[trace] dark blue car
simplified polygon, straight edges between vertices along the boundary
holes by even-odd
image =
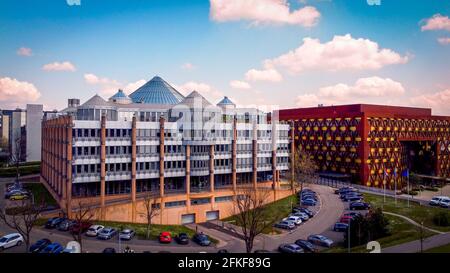
[[[302,200],[301,204],[307,206],[315,206],[317,203],[318,202],[312,199],[304,199],[306,200]]]
[[[44,249],[44,248],[50,244],[51,244],[51,241],[48,239],[44,238],[39,240],[35,243],[32,245],[31,245],[29,250],[31,253],[35,253],[39,252]]]
[[[347,231],[348,227],[348,224],[339,222],[335,223],[335,224],[333,228],[333,230],[339,232],[343,232]]]
[[[64,249],[64,247],[58,243],[52,243],[48,245],[39,253],[61,253]]]

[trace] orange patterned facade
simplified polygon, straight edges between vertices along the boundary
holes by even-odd
[[[324,172],[334,172],[352,175],[355,181],[368,186],[382,187],[384,182],[390,188],[395,188],[395,182],[399,188],[405,180],[401,174],[407,167],[405,142],[418,142],[434,146],[433,154],[435,158],[434,175],[448,177],[450,173],[450,117],[438,116],[431,115],[431,109],[358,104],[352,105],[292,109],[280,110],[280,120],[293,122],[295,129],[295,143],[303,150],[308,152]]]

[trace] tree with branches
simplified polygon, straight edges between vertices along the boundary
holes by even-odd
[[[79,201],[77,207],[75,208],[75,212],[73,215],[74,225],[72,228],[71,233],[73,237],[74,240],[79,243],[80,247],[80,251],[82,251],[83,244],[82,243],[83,239],[82,235],[83,231],[83,227],[92,220],[94,216],[94,212],[92,208],[88,203],[84,203],[81,201]]]
[[[296,150],[295,149],[293,161],[290,167],[292,168],[294,177],[291,177],[291,186],[294,190],[296,186],[300,186],[300,191],[303,191],[304,182],[313,180],[316,178],[318,166],[312,158],[311,160],[311,155],[307,152],[302,150],[300,144]]]
[[[144,212],[139,214],[146,219],[146,238],[149,239],[150,237],[150,233],[151,229],[152,221],[153,218],[160,214],[160,206],[157,202],[157,199],[151,196],[151,194],[148,194],[144,199]]]
[[[16,138],[13,141],[12,145],[14,145],[14,148],[10,155],[9,162],[9,164],[14,165],[16,170],[16,174],[15,183],[19,185],[20,169],[20,164],[23,160],[23,151],[22,153],[23,145],[23,139],[22,135],[21,135]]]
[[[31,241],[31,233],[33,229],[36,225],[42,211],[44,210],[45,206],[44,202],[42,202],[38,205],[29,202],[29,200],[21,200],[18,206],[10,207],[0,210],[0,219],[3,223],[23,236],[26,247],[26,251],[28,252]]]
[[[243,237],[246,247],[247,254],[252,251],[254,243],[254,239],[266,229],[272,226],[277,219],[276,215],[270,215],[265,205],[270,196],[270,190],[260,188],[256,189],[252,187],[246,187],[238,190],[236,197],[234,200],[234,209],[236,220],[236,224],[242,228]]]

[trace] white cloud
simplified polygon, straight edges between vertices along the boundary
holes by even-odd
[[[442,38],[438,38],[438,42],[443,45],[447,45],[450,44],[450,37],[440,37]]]
[[[237,89],[250,89],[251,87],[251,86],[248,82],[236,80],[232,80],[234,81],[230,81],[230,83],[229,83],[232,88]]]
[[[450,31],[450,20],[448,16],[444,16],[440,14],[436,14],[429,18],[425,19],[423,24],[421,28],[422,31],[435,30],[445,30]]]
[[[275,69],[266,67],[266,68],[262,70],[252,69],[246,72],[245,76],[246,80],[251,81],[260,81],[279,82],[283,80],[283,79],[282,75]]]
[[[377,43],[370,40],[361,38],[355,39],[349,34],[342,36],[334,36],[332,40],[323,44],[317,39],[307,37],[303,39],[303,44],[299,47],[274,59],[264,61],[265,67],[281,67],[287,69],[290,73],[295,74],[310,70],[324,70],[328,71],[351,70],[375,70],[387,65],[405,63],[409,60],[407,56],[403,56],[389,49],[381,49]]]
[[[437,114],[446,115],[450,115],[450,89],[445,89],[445,90],[438,92],[430,94],[426,94],[414,97],[410,99],[411,103],[418,106],[426,107],[430,107],[433,109],[433,113]]]
[[[250,21],[253,25],[266,24],[281,24],[300,25],[306,27],[311,27],[317,24],[321,14],[315,7],[308,6],[295,10],[291,11],[287,0],[210,0],[210,16],[212,20],[220,22],[244,20]]]
[[[43,70],[48,71],[69,71],[73,72],[77,70],[76,69],[74,65],[70,62],[67,61],[63,62],[56,62],[47,64],[42,67]]]
[[[196,66],[195,66],[191,63],[187,62],[189,63],[185,63],[181,65],[181,68],[184,70],[192,70],[196,68]]]
[[[135,82],[126,83],[122,83],[116,80],[105,77],[100,77],[92,73],[84,74],[85,82],[91,85],[95,85],[99,88],[98,92],[107,98],[115,94],[118,90],[122,88],[125,93],[129,93],[133,92],[140,87],[146,83],[146,80],[142,79]]]
[[[15,104],[21,104],[36,101],[41,95],[40,93],[34,85],[30,83],[7,77],[3,77],[5,78],[0,78],[0,101],[8,105],[8,106],[12,106]]]
[[[145,84],[147,81],[143,79],[142,79],[135,82],[129,83],[124,87],[123,91],[124,91],[129,94],[129,93],[133,92]]]
[[[16,53],[18,54],[16,55],[22,56],[29,57],[33,55],[32,49],[30,48],[24,47],[22,47],[18,49]]]
[[[336,104],[361,103],[362,102],[370,103],[376,100],[399,97],[405,93],[405,90],[401,83],[395,81],[389,78],[371,77],[366,78],[360,78],[353,85],[349,85],[341,83],[334,85],[320,88],[316,94],[310,93],[298,96],[297,99],[297,105],[302,107],[309,106],[316,106],[319,104],[329,105]]]

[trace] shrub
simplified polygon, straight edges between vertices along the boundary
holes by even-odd
[[[425,187],[425,190],[430,191],[436,192],[440,190],[439,189],[435,187]]]
[[[416,196],[414,195],[418,195],[418,192],[414,190],[410,190],[409,193],[409,195]],[[405,188],[403,191],[402,189],[402,194],[408,194],[408,192]]]
[[[433,220],[434,224],[438,226],[442,226],[445,227],[450,226],[450,213],[442,211],[442,212],[437,213],[433,216]]]

